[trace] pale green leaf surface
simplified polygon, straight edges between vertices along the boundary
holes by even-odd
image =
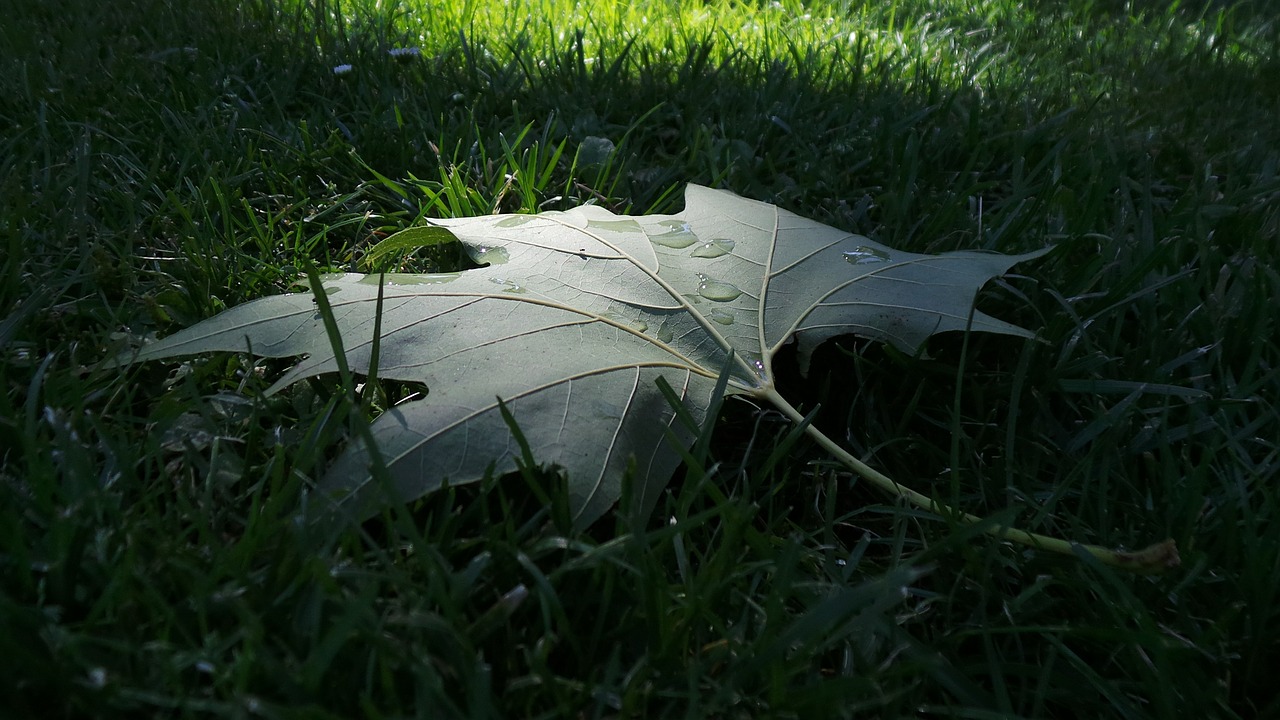
[[[447,482],[456,485],[514,469],[519,450],[499,411],[497,397],[505,400],[538,459],[566,469],[576,521],[584,525],[596,520],[620,497],[622,479],[630,467],[641,511],[651,508],[678,463],[678,453],[665,444],[663,427],[687,440],[654,382],[660,373],[679,391],[695,419],[703,418],[720,371],[732,363],[729,393],[772,395],[771,358],[784,343],[798,339],[802,364],[821,341],[850,332],[890,343],[911,354],[934,332],[965,329],[975,295],[984,282],[1048,250],[1013,256],[968,251],[932,256],[901,252],[757,201],[702,187],[688,187],[685,210],[675,215],[618,216],[593,206],[536,215],[487,216],[433,221],[454,234],[485,267],[447,275],[386,275],[378,372],[381,377],[427,383],[430,397],[394,408],[377,419],[371,431],[390,474],[391,488],[371,483],[367,451],[356,444],[335,464],[321,485],[335,501],[361,517],[388,503],[420,497]],[[140,350],[137,361],[212,351],[247,351],[267,357],[304,357],[272,389],[338,368],[311,293],[298,293],[248,302]],[[347,274],[323,281],[353,371],[369,368],[379,276]],[[972,329],[1029,337],[1029,332],[975,311]]]

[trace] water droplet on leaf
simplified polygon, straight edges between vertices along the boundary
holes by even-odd
[[[648,325],[645,321],[637,319],[631,319],[618,313],[612,311],[601,313],[600,317],[604,318],[615,323],[642,333],[648,329]]]
[[[360,284],[374,285],[378,284],[380,278],[385,278],[385,285],[390,286],[423,285],[430,284],[441,284],[453,281],[460,277],[460,273],[440,273],[420,274],[398,273],[386,273],[385,275],[371,274],[365,276],[358,281]]]
[[[674,331],[670,320],[664,320],[660,325],[656,334],[658,340],[663,343],[670,343],[674,337]]]
[[[496,223],[496,227],[507,228],[519,227],[533,220],[535,216],[531,215],[516,215],[502,220]]]
[[[639,232],[643,230],[636,220],[626,219],[624,220],[605,221],[603,220],[589,220],[586,226],[591,229],[622,233]]]
[[[715,322],[722,325],[731,325],[735,322],[733,314],[728,311],[720,309],[714,309],[707,313],[708,317]]]
[[[886,251],[876,248],[868,246],[858,246],[853,250],[842,253],[845,261],[851,264],[858,265],[875,264],[890,261],[890,256]]]
[[[505,247],[481,247],[473,252],[473,260],[478,264],[484,264],[495,265],[507,263],[509,259],[509,253]]]
[[[686,248],[698,242],[698,237],[693,233],[690,224],[678,221],[671,220],[658,222],[658,227],[666,231],[648,235],[653,243],[663,246],[678,249]]]
[[[526,288],[513,281],[507,279],[494,277],[496,278],[489,278],[491,282],[504,286],[502,291],[512,293],[522,293],[526,291]]]
[[[699,283],[697,291],[699,295],[707,299],[719,302],[728,302],[737,298],[743,293],[740,289],[729,283],[716,281],[703,274],[697,273]]]
[[[708,258],[713,258],[720,257],[729,253],[735,248],[735,241],[725,238],[716,238],[695,248],[691,253],[691,257]]]

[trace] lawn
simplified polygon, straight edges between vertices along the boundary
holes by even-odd
[[[0,27],[0,222],[0,704],[11,717],[509,717],[1246,718],[1280,716],[1280,533],[1275,485],[1280,477],[1280,348],[1280,12],[1264,2],[1056,0],[635,3],[268,0],[202,2],[54,0],[13,4]],[[987,518],[1079,542],[1134,549],[1171,537],[1182,565],[1147,577],[999,541],[947,518],[903,506],[859,481],[775,412],[728,400],[649,515],[627,502],[586,530],[563,522],[564,475],[545,465],[443,491],[334,532],[298,522],[322,473],[378,409],[430,391],[409,383],[370,384],[356,400],[338,377],[322,376],[264,396],[290,363],[227,353],[118,367],[112,357],[248,300],[303,288],[307,270],[361,270],[374,243],[425,218],[566,209],[589,203],[632,214],[678,211],[685,182],[721,187],[910,252],[1057,249],[986,286],[979,307],[1038,333],[1038,339],[943,333],[916,357],[852,336],[823,345],[803,377],[793,356],[778,362],[779,389],[852,454],[914,488]],[[400,269],[434,273],[462,268],[462,256],[447,246],[408,258]]]

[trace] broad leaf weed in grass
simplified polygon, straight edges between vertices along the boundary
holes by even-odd
[[[1257,717],[1275,716],[1277,388],[1275,251],[1280,225],[1276,11],[1262,3],[967,2],[695,4],[217,2],[182,8],[146,0],[101,5],[68,0],[16,5],[0,25],[0,254],[0,675],[0,704],[16,717],[742,716]],[[164,336],[233,305],[294,287],[309,266],[354,271],[375,241],[421,219],[473,208],[533,212],[595,202],[621,213],[671,212],[684,182],[720,186],[912,252],[1060,250],[979,299],[991,313],[1039,332],[1040,340],[936,337],[919,358],[845,339],[821,349],[808,381],[779,371],[783,391],[861,460],[905,473],[915,487],[993,518],[1088,542],[1133,547],[1163,534],[1178,539],[1183,568],[1153,580],[1022,552],[891,504],[857,484],[774,415],[731,400],[710,421],[651,518],[626,507],[585,533],[565,528],[555,502],[566,482],[548,467],[439,493],[337,536],[314,535],[294,521],[314,482],[373,409],[425,391],[382,381],[358,398],[325,377],[263,400],[283,366],[224,355],[124,372],[101,364],[141,336]],[[574,166],[581,148],[605,139],[617,148],[602,166]],[[415,272],[456,269],[457,255],[413,257]]]

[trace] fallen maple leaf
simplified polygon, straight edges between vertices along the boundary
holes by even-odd
[[[849,332],[884,341],[913,354],[932,333],[970,329],[1030,337],[1032,333],[970,309],[981,286],[1016,263],[1041,256],[1047,249],[1019,255],[964,251],[931,256],[902,252],[730,192],[689,185],[685,210],[674,215],[618,216],[594,205],[534,215],[500,215],[439,220],[386,239],[374,252],[458,240],[485,267],[446,275],[337,275],[323,279],[323,289],[344,353],[339,357],[311,292],[253,300],[141,349],[135,361],[212,351],[247,351],[267,357],[306,356],[270,389],[349,365],[354,372],[368,372],[381,308],[376,371],[380,377],[427,383],[430,396],[386,411],[371,426],[371,438],[385,466],[390,488],[372,481],[368,446],[355,441],[319,485],[336,504],[364,517],[391,502],[415,499],[448,483],[455,485],[514,470],[521,452],[502,411],[510,410],[536,458],[566,469],[573,518],[581,526],[595,521],[618,500],[629,467],[640,512],[648,513],[680,461],[667,436],[688,443],[690,435],[655,382],[661,375],[697,422],[713,401],[720,373],[727,372],[726,393],[747,395],[776,407],[798,423],[803,417],[775,390],[772,360],[785,343],[797,341],[802,371],[818,343]],[[994,526],[995,535],[1062,552],[1078,546],[1109,563],[1145,570],[1176,563],[1176,554],[1119,553]],[[843,463],[887,491],[927,509],[979,523],[887,478],[810,426],[805,430]]]

